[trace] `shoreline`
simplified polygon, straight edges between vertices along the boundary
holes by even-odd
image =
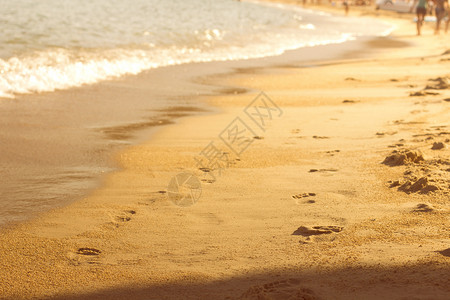
[[[398,142],[399,136],[409,140],[409,131],[422,131],[420,123],[406,129],[401,126],[424,114],[424,121],[434,115],[436,125],[445,124],[445,111],[435,98],[420,102],[429,112],[410,113],[415,106],[404,93],[409,90],[419,90],[426,80],[445,69],[436,63],[441,57],[423,57],[432,67],[422,76],[418,69],[417,49],[404,48],[413,57],[397,60],[369,59],[342,63],[316,62],[313,69],[304,63],[281,64],[287,57],[273,59],[270,66],[256,68],[253,62],[236,62],[237,68],[228,64],[227,70],[238,70],[200,77],[197,82],[210,84],[208,90],[219,91],[218,95],[204,95],[199,98],[222,112],[178,119],[177,124],[165,126],[153,134],[151,140],[117,153],[122,169],[106,176],[104,185],[86,198],[0,232],[2,253],[0,265],[13,273],[0,275],[5,285],[0,287],[4,299],[39,298],[66,299],[118,299],[124,295],[133,299],[164,298],[170,299],[227,296],[231,299],[252,299],[273,293],[318,299],[332,295],[338,299],[348,299],[349,295],[368,296],[367,285],[376,287],[377,299],[390,284],[381,277],[389,278],[393,285],[403,284],[409,291],[396,286],[391,295],[432,295],[444,300],[448,270],[447,257],[431,253],[446,246],[444,221],[448,214],[448,204],[444,198],[431,199],[426,195],[405,195],[393,190],[386,191],[383,181],[400,171],[378,168],[382,156],[390,152],[386,145]],[[183,169],[195,168],[194,155],[202,150],[254,97],[263,86],[284,111],[284,119],[274,122],[261,139],[215,183],[204,189],[203,200],[185,211],[175,206],[160,191],[165,188],[171,176]],[[344,227],[344,232],[310,238],[291,234],[301,225],[330,225]],[[410,215],[408,210],[419,202],[432,202],[433,215]],[[434,230],[429,234],[420,230],[410,233],[404,224],[417,223],[422,216]],[[371,127],[354,128],[354,117],[363,121],[372,120]],[[413,236],[424,246],[408,246]],[[393,103],[392,98],[401,98],[391,111],[384,111]],[[384,48],[377,57],[389,57],[389,48]],[[399,117],[409,117],[404,123],[390,124]],[[390,126],[399,126],[397,134],[389,135]],[[386,131],[382,138],[376,138],[377,129]],[[383,80],[390,63],[396,66]],[[311,199],[302,195],[312,192],[318,194]],[[414,274],[427,273],[427,280]],[[401,245],[396,253],[389,247]],[[313,178],[308,170],[318,169]],[[400,254],[394,263],[386,261]],[[32,277],[20,274],[26,269]],[[415,88],[396,85],[415,84]],[[377,111],[379,117],[373,118],[372,111]],[[407,141],[413,145],[424,142]],[[370,174],[362,172],[366,167]]]
[[[290,50],[281,55],[245,60],[186,64],[150,70],[140,74],[91,85],[52,92],[19,96],[15,99],[8,99],[1,103],[2,121],[0,127],[5,128],[4,132],[20,132],[15,135],[3,134],[4,142],[2,152],[7,154],[0,161],[5,168],[2,173],[8,174],[8,178],[0,183],[4,198],[9,199],[7,203],[2,203],[4,216],[0,216],[0,227],[13,225],[17,222],[29,220],[48,210],[66,206],[80,198],[87,196],[101,186],[106,174],[117,170],[117,164],[111,155],[130,145],[142,142],[149,138],[159,126],[176,122],[177,118],[205,112],[209,109],[193,99],[199,95],[203,97],[221,93],[220,88],[205,85],[201,82],[196,82],[197,78],[210,76],[218,73],[231,73],[240,68],[261,68],[277,65],[289,65],[293,67],[318,62],[369,57],[380,49],[393,46],[400,46],[390,36],[389,37],[363,38],[338,44],[331,44]],[[23,185],[33,186],[31,191],[16,192]],[[170,88],[171,82],[183,83],[181,87]],[[46,121],[54,119],[58,111],[61,115],[54,121]],[[148,102],[144,98],[153,98],[158,100]],[[377,47],[381,40],[386,41],[381,47]],[[366,45],[373,40],[379,41],[372,45]],[[153,111],[147,111],[151,105]],[[34,199],[41,199],[37,204]],[[349,49],[355,52],[350,55]],[[64,107],[71,107],[70,111]],[[56,132],[53,128],[60,128]]]

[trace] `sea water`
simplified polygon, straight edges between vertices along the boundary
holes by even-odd
[[[343,42],[362,36],[386,35],[391,29],[391,25],[376,20],[339,16],[308,10],[296,6],[246,1],[224,0],[41,0],[0,0],[0,98],[12,98],[19,94],[51,91],[95,83],[129,74],[137,74],[148,69],[186,63],[246,59],[277,55],[291,49]]]

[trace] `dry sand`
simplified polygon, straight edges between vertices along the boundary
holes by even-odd
[[[220,113],[184,118],[178,124],[168,125],[154,135],[151,141],[128,148],[116,156],[123,170],[108,175],[102,186],[89,196],[66,207],[49,212],[32,221],[17,225],[0,233],[0,299],[7,299],[405,299],[449,299],[450,295],[450,97],[448,70],[450,55],[441,55],[448,45],[445,40],[428,35],[419,40],[402,30],[414,30],[413,24],[398,21],[407,27],[400,27],[396,33],[404,41],[418,44],[411,48],[391,48],[377,53],[377,59],[328,63],[312,68],[285,67],[241,70],[237,72],[199,79],[203,83],[227,88],[228,93],[200,99],[220,109]],[[168,200],[167,186],[173,176],[185,171],[194,173],[202,182],[202,195],[194,205],[182,208]],[[239,147],[249,143],[239,157],[226,147],[220,137],[227,139],[230,123],[238,117],[253,130],[249,140],[241,140]],[[262,90],[282,111],[274,109],[260,129],[243,110],[259,95]],[[222,170],[208,163],[202,171],[195,158],[212,143],[228,155]]]

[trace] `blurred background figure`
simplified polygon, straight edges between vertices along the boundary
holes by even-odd
[[[426,0],[414,0],[413,4],[411,7],[410,11],[412,12],[414,8],[416,8],[417,20],[417,35],[421,35],[421,28],[423,24],[424,20],[425,17],[427,13],[427,9],[428,1]],[[417,7],[416,5],[417,3]]]
[[[448,4],[447,0],[433,0],[433,1],[435,5],[436,25],[435,32],[436,35],[439,34],[440,28],[440,24],[441,22],[447,14]],[[447,29],[447,25],[446,23],[446,27]]]

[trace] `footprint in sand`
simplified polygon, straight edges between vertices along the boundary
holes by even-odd
[[[340,226],[330,225],[328,226],[315,226],[311,227],[301,226],[291,234],[294,235],[299,235],[308,237],[310,236],[326,234],[337,233],[342,231],[344,227]]]
[[[101,254],[101,251],[97,249],[93,248],[83,247],[84,248],[80,248],[75,252],[78,254],[88,256],[97,256]]]
[[[335,156],[336,154],[342,152],[339,150],[334,150],[330,151],[326,151],[326,153],[330,156]]]
[[[412,121],[408,121],[408,122],[404,120],[396,120],[392,123],[395,125],[417,125],[424,124],[424,122]]]
[[[135,210],[127,210],[125,211],[124,211],[120,214],[115,217],[115,221],[118,222],[127,222],[131,220],[131,216],[137,213],[136,212]]]
[[[387,135],[394,135],[398,133],[397,131],[391,131],[387,132],[378,132],[377,131],[376,136],[381,137],[383,137]]]
[[[440,93],[436,92],[431,92],[425,91],[421,90],[423,91],[412,92],[408,95],[411,97],[417,97],[429,95],[440,95]]]
[[[103,252],[95,248],[85,247],[81,247],[83,248],[79,248],[74,252],[72,252],[68,253],[68,255],[69,263],[76,266],[79,265],[84,264],[97,265],[101,264],[101,260],[102,258],[100,254]]]
[[[299,199],[303,198],[316,196],[316,193],[304,193],[300,194],[294,195],[291,197],[295,199]]]
[[[398,143],[396,144],[390,145],[387,147],[392,148],[402,147],[405,145],[402,143]]]
[[[223,88],[218,91],[222,94],[231,95],[237,95],[244,94],[248,92],[248,90],[243,88]]]
[[[434,210],[434,209],[430,204],[420,203],[412,209],[412,212],[418,212],[422,213],[427,212],[433,212]]]
[[[339,150],[332,150],[330,151],[326,151],[326,153],[331,154],[342,152]]]
[[[293,199],[295,199],[296,204],[299,204],[299,202],[298,200],[310,197],[314,197],[318,194],[314,193],[303,193],[301,194],[297,194],[292,196]],[[305,202],[311,204],[316,202],[315,200],[311,199]]]
[[[345,99],[347,100],[343,100],[342,103],[348,104],[353,103],[357,103],[361,101],[357,100],[351,100]]]
[[[214,169],[206,168],[199,168],[199,170],[200,170],[204,173],[200,181],[209,184],[211,184],[216,182],[216,179],[212,172],[214,171]],[[232,163],[235,164],[235,162]]]
[[[127,222],[131,220],[131,217],[125,216],[116,216],[116,219],[115,217],[116,222]]]
[[[260,285],[256,285],[252,286],[237,299],[243,300],[272,299],[277,300],[292,299],[313,300],[317,300],[321,299],[314,292],[314,291],[306,287],[301,286],[301,281],[296,279],[292,279],[282,280],[276,281]]]
[[[338,169],[329,168],[327,169],[311,169],[310,168],[309,173],[322,172],[338,172]]]

